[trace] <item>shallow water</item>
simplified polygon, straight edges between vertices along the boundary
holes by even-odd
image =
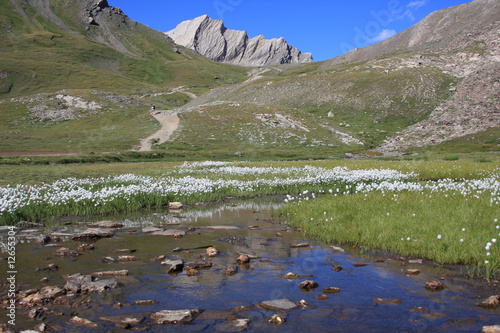
[[[121,330],[112,323],[100,320],[101,316],[130,315],[143,315],[145,319],[136,329],[166,332],[170,331],[205,332],[235,331],[230,326],[231,318],[244,318],[251,319],[247,331],[318,332],[368,331],[373,332],[407,332],[435,330],[462,331],[480,331],[483,326],[500,324],[500,311],[478,308],[475,303],[495,293],[483,290],[479,292],[461,275],[459,267],[444,268],[431,263],[401,265],[402,261],[389,255],[383,262],[376,262],[381,257],[368,255],[345,246],[345,254],[324,243],[306,239],[302,234],[273,219],[273,211],[281,199],[264,198],[256,200],[238,201],[205,207],[191,207],[179,213],[153,211],[117,216],[116,220],[125,224],[112,238],[96,240],[94,250],[72,259],[55,257],[53,252],[61,246],[76,250],[80,243],[67,238],[55,246],[50,243],[45,246],[26,241],[22,233],[17,234],[20,240],[16,252],[17,286],[23,289],[40,288],[46,285],[65,285],[62,275],[128,269],[128,277],[118,278],[119,288],[106,293],[82,295],[68,305],[45,305],[59,316],[47,311],[41,320],[28,318],[26,310],[18,305],[15,330],[30,329],[43,321],[51,331],[76,332]],[[151,259],[163,254],[172,259],[182,258],[186,263],[202,262],[206,258],[204,249],[176,252],[171,252],[175,247],[189,248],[213,245],[221,252],[220,256],[208,259],[215,265],[209,269],[202,269],[198,275],[188,276],[186,270],[177,274],[166,274],[166,267]],[[164,310],[199,309],[204,311],[190,324],[158,326],[149,318],[150,313]],[[279,326],[268,323],[267,318],[281,311],[264,310],[257,305],[262,302],[277,299],[288,299],[293,302],[306,300],[313,308],[291,310],[284,313],[285,323]],[[182,229],[196,228],[195,232],[178,239],[141,233],[141,229],[148,226]],[[86,230],[86,219],[77,219],[65,226],[62,221],[43,231],[46,235],[52,232],[73,233]],[[137,261],[121,263],[102,263],[102,257],[117,257],[109,249],[136,249]],[[239,252],[256,257],[249,265],[240,265],[238,273],[232,276],[225,274],[224,267],[235,263]],[[446,290],[432,293],[425,289],[425,282],[436,280],[438,276],[445,276]],[[75,326],[68,321],[74,314],[100,325],[95,329]],[[298,287],[303,280],[314,280],[320,285],[314,290],[306,292]],[[328,294],[326,301],[317,298],[327,286],[340,288],[339,294]],[[373,298],[400,299],[402,304],[376,304]],[[289,272],[314,277],[290,280],[278,276]],[[52,262],[60,268],[54,272],[36,272],[37,267],[43,268]],[[242,244],[230,244],[224,241],[227,236],[238,236]],[[418,275],[405,275],[407,268],[418,268],[422,272]],[[136,300],[155,300],[156,304],[137,306]],[[0,262],[1,275],[8,271],[6,260]],[[334,263],[345,268],[338,273],[331,268]],[[425,307],[427,311],[420,313],[409,312],[418,307]],[[1,322],[7,322],[5,311],[0,310]],[[309,243],[308,247],[293,248],[298,243]],[[40,282],[41,277],[49,277],[48,283]],[[243,310],[235,310],[240,306],[248,306]],[[226,230],[220,226],[238,228]],[[359,268],[354,264],[367,264]]]

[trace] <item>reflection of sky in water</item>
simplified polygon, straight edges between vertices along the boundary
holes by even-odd
[[[176,240],[171,237],[158,237],[139,233],[117,232],[113,238],[96,241],[95,250],[80,257],[74,262],[53,259],[62,268],[57,274],[80,272],[87,275],[93,271],[128,269],[130,273],[126,279],[120,280],[121,286],[109,296],[93,296],[93,310],[85,312],[85,318],[107,325],[99,320],[100,316],[127,314],[148,313],[169,309],[186,309],[199,308],[205,310],[190,326],[161,326],[161,332],[192,331],[216,332],[222,330],[220,325],[225,325],[225,318],[234,313],[230,310],[238,306],[255,306],[264,301],[285,298],[295,302],[305,300],[312,305],[311,309],[298,309],[288,312],[285,325],[278,330],[285,332],[367,331],[371,332],[445,330],[452,331],[459,330],[480,331],[483,325],[494,324],[498,313],[476,307],[477,298],[448,281],[443,281],[449,287],[440,293],[430,293],[425,290],[425,282],[436,279],[437,270],[431,266],[415,266],[423,271],[420,275],[407,277],[403,270],[414,266],[402,267],[397,260],[375,263],[374,259],[347,248],[346,254],[336,251],[330,246],[304,239],[302,233],[286,230],[286,225],[265,222],[280,200],[263,199],[251,201],[239,201],[204,207],[190,207],[181,212],[163,215],[166,211],[149,212],[145,215],[135,213],[117,218],[126,228],[135,229],[153,225],[168,228],[178,228],[168,224],[181,223],[180,228],[209,225],[235,225],[241,227],[236,230],[212,230],[200,228],[200,235],[189,235]],[[167,274],[165,267],[150,259],[162,253],[172,259],[182,258],[186,263],[202,262],[205,251],[201,249],[188,252],[171,252],[174,247],[191,248],[211,244],[221,251],[221,256],[209,259],[215,266],[194,276],[187,276],[186,270],[174,276]],[[19,266],[19,277],[33,275],[34,267],[47,265],[40,259],[51,256],[54,250],[37,245],[22,244],[17,251],[18,258],[24,258],[28,267]],[[249,331],[266,332],[274,328],[265,320],[277,312],[253,308],[237,314],[242,318],[250,318],[252,325]],[[100,262],[103,256],[115,256],[108,250],[114,248],[134,248],[140,261],[120,264],[107,264]],[[223,272],[226,266],[235,263],[238,253],[247,253],[257,256],[249,266],[241,266],[237,275],[229,276]],[[319,283],[319,287],[309,292],[303,291],[297,286],[307,278],[288,280],[278,277],[289,272],[301,275],[314,275],[311,279]],[[428,319],[408,311],[417,307],[426,307],[429,311],[443,314],[444,318]],[[232,245],[220,240],[224,236],[236,236],[244,238],[249,247]],[[372,298],[397,298],[403,300],[400,305],[377,305]],[[316,298],[327,287],[339,287],[341,293],[328,295],[327,301]],[[55,226],[58,232],[85,230],[86,225]],[[476,318],[474,324],[454,326],[449,321],[458,318]],[[156,300],[157,304],[139,307],[134,305],[134,300]],[[307,241],[312,246],[293,249],[289,246]],[[338,273],[331,269],[333,264],[340,264],[345,268]],[[116,309],[109,305],[117,302],[131,305]],[[78,243],[70,241],[59,245],[75,248]],[[353,264],[367,261],[368,266],[354,268]],[[59,321],[68,330],[67,318],[63,316]],[[259,225],[259,230],[248,230],[248,225]],[[275,236],[278,229],[284,237]],[[115,327],[110,323],[105,330]],[[35,274],[34,282],[41,278]],[[65,282],[55,280],[54,284]]]

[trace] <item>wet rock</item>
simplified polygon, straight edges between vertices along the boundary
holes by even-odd
[[[235,275],[238,271],[239,270],[238,266],[234,265],[228,265],[224,270],[224,272],[228,275]]]
[[[488,298],[479,303],[476,304],[476,306],[480,307],[491,308],[495,308],[499,306],[500,302],[500,295],[494,295],[496,296],[491,296]]]
[[[152,305],[156,304],[158,302],[154,300],[138,300],[133,302],[135,303],[135,304],[139,306]]]
[[[407,269],[405,273],[411,275],[416,275],[420,274],[420,270],[416,269]]]
[[[98,228],[89,228],[80,234],[75,235],[71,238],[74,240],[99,239],[102,238],[109,238],[114,236],[114,231],[110,229]]]
[[[424,307],[419,307],[411,309],[410,308],[409,312],[414,313],[424,313],[428,311],[428,309]]]
[[[280,311],[289,311],[297,308],[299,306],[287,299],[279,299],[277,300],[265,301],[260,303],[260,306],[265,309],[269,310]]]
[[[307,280],[300,283],[299,288],[307,290],[312,290],[316,288],[319,284],[316,282],[311,280]]]
[[[168,206],[170,208],[168,209],[178,210],[182,208],[183,206],[183,204],[179,202],[169,202]]]
[[[38,236],[34,239],[36,243],[41,244],[45,244],[49,243],[51,239],[50,236],[46,235],[42,235]]]
[[[107,271],[97,272],[91,273],[91,276],[95,277],[110,276],[124,276],[128,275],[128,270],[120,270],[116,271]]]
[[[36,272],[54,272],[58,270],[59,268],[58,266],[52,263],[47,266],[48,267],[42,268],[38,268],[37,266]]]
[[[92,328],[96,328],[100,326],[97,324],[87,319],[82,318],[77,316],[73,316],[69,321],[71,323],[78,326],[83,326]]]
[[[246,264],[250,263],[250,258],[249,256],[245,254],[241,254],[237,259],[237,263],[240,264]]]
[[[118,222],[112,221],[99,221],[101,222],[97,222],[89,224],[89,227],[92,228],[119,228],[123,227],[123,224]]]
[[[165,310],[158,312],[154,313],[149,317],[156,322],[155,323],[160,325],[169,324],[177,324],[181,323],[186,324],[191,322],[195,319],[197,315],[201,313],[201,310],[197,309],[193,309],[191,310]]]
[[[315,276],[311,275],[301,275],[290,272],[287,273],[283,275],[281,275],[278,277],[284,278],[290,280],[305,278],[312,278]]]
[[[485,326],[482,328],[482,332],[485,333],[500,333],[500,325],[495,325],[493,326]]]
[[[206,255],[209,257],[214,257],[220,254],[220,253],[217,249],[213,247],[210,247],[206,249]]]
[[[297,303],[297,304],[300,308],[304,309],[308,308],[312,308],[312,304],[311,306],[307,301],[303,300],[302,300]]]
[[[47,329],[47,325],[44,323],[40,323],[42,324],[37,325],[34,327],[37,332],[45,332]]]
[[[183,270],[184,266],[184,261],[180,259],[178,260],[168,260],[161,262],[161,265],[167,266],[167,273],[171,273],[180,272]]]
[[[114,323],[126,327],[126,326],[137,325],[143,322],[145,318],[144,316],[140,315],[120,315],[118,316],[105,316],[98,318],[102,321],[105,321]]]
[[[97,292],[103,292],[112,289],[117,288],[117,283],[116,279],[98,280],[94,281],[92,275],[83,275],[79,273],[76,274],[63,276],[66,280],[66,284],[63,288],[74,293]]]
[[[163,231],[163,229],[161,228],[150,226],[151,227],[146,227],[142,229],[142,232],[145,233],[150,233]]]
[[[188,270],[187,275],[190,276],[194,276],[198,274],[199,274],[199,270],[192,268]]]
[[[138,258],[135,256],[118,256],[117,259],[118,262],[123,262],[138,261]]]
[[[323,288],[322,291],[324,294],[335,294],[340,292],[340,289],[336,287],[327,287],[329,288]]]
[[[292,248],[296,248],[309,247],[309,244],[307,243],[300,243],[298,244],[289,246]]]
[[[283,234],[279,232],[277,232],[276,235],[278,237],[283,237]]]
[[[43,224],[39,223],[23,221],[21,221],[17,223],[17,226],[20,228],[43,228],[44,226]]]
[[[267,319],[268,322],[273,324],[276,325],[280,325],[284,323],[285,323],[285,316],[277,314],[275,314],[273,315]]]
[[[191,263],[189,263],[185,265],[185,268],[189,270],[192,269],[197,269],[195,270],[204,269],[211,269],[209,268],[213,267],[213,263],[209,261],[205,261],[207,262]]]
[[[354,266],[352,267],[364,267],[368,265],[365,263],[356,263],[352,265]]]
[[[68,248],[62,247],[54,252],[54,255],[60,257],[64,257],[68,256],[73,257],[80,255],[80,252],[76,250],[72,250]]]
[[[86,252],[94,250],[94,248],[95,248],[93,244],[84,243],[84,244],[79,245],[77,249],[80,252]]]
[[[129,253],[133,253],[136,252],[136,249],[110,249],[111,252],[117,254]]]
[[[167,229],[165,230],[153,232],[150,234],[153,236],[166,236],[177,237],[181,237],[186,235],[186,233],[184,230],[176,229]]]
[[[345,250],[343,248],[336,246],[331,246],[332,249],[339,252],[344,253],[345,253]]]
[[[103,257],[102,259],[102,263],[103,262],[109,263],[116,262],[116,259],[115,259],[111,257]]]
[[[427,282],[425,286],[426,289],[431,292],[435,292],[440,291],[446,288],[446,287],[443,283],[435,281],[430,281],[432,282]]]
[[[423,264],[423,259],[412,259],[408,260],[408,263],[411,264],[421,264],[419,265]]]
[[[248,329],[250,324],[250,319],[242,318],[236,318],[238,319],[231,320],[228,322],[226,324],[227,329],[231,331],[232,332],[240,332],[244,331]]]
[[[332,268],[334,271],[339,272],[343,270],[343,267],[340,265],[333,265]]]
[[[316,295],[316,299],[317,298],[324,301],[328,299],[328,296],[324,294],[318,294],[320,295]]]
[[[206,226],[202,227],[202,229],[219,230],[239,230],[240,228],[236,226],[227,226],[221,225],[223,226]]]
[[[387,299],[377,298],[373,298],[376,304],[387,304],[398,305],[402,303],[402,300],[400,299]]]
[[[44,277],[39,280],[41,283],[46,283],[50,280],[46,277]]]

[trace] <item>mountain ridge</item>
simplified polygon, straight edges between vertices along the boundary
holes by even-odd
[[[165,33],[176,43],[196,51],[201,54],[212,60],[220,62],[245,66],[265,66],[289,63],[305,63],[313,61],[311,53],[304,53],[288,44],[283,37],[267,40],[261,35],[250,39],[245,31],[239,31],[226,28],[221,19],[213,20],[207,15],[203,15],[193,19],[179,23],[177,27]]]

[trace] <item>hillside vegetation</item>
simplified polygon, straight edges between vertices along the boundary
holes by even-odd
[[[70,0],[0,0],[0,150],[5,155],[13,152],[34,155],[44,152],[80,154],[123,153],[137,148],[139,141],[153,134],[161,126],[148,112],[154,104],[157,110],[173,110],[180,119],[179,125],[167,142],[152,146],[152,154],[157,157],[181,160],[218,159],[290,159],[346,157],[345,153],[372,156],[418,153],[450,154],[499,151],[500,97],[499,80],[499,23],[494,14],[500,11],[500,5],[483,0],[441,11],[425,19],[425,24],[435,27],[440,34],[430,39],[421,24],[414,27],[415,33],[404,32],[384,42],[326,62],[295,65],[280,65],[256,69],[217,63],[174,43],[164,34],[131,20],[118,8],[109,6],[107,1]],[[464,33],[467,37],[452,46],[435,38],[446,38],[457,41]],[[460,14],[464,18],[463,29],[453,28]],[[473,20],[467,13],[488,13]],[[0,157],[2,163],[12,163],[13,157]]]

